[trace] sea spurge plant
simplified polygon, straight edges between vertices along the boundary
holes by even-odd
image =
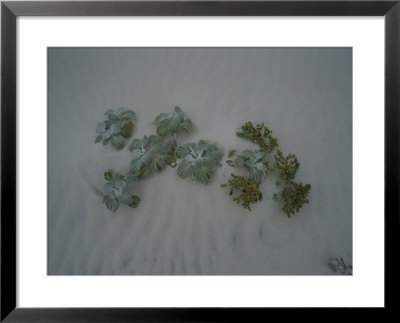
[[[98,123],[96,127],[96,132],[98,136],[96,138],[95,143],[101,142],[105,145],[107,145],[109,141],[114,148],[119,149],[124,147],[126,139],[130,137],[132,133],[133,128],[133,124],[131,120],[135,117],[135,113],[132,111],[123,107],[122,107],[115,111],[111,109],[105,112],[104,114],[107,118],[104,122]]]
[[[308,195],[312,185],[293,182],[300,164],[294,154],[290,154],[285,157],[279,149],[275,154],[273,166],[271,168],[269,159],[272,153],[278,146],[278,140],[272,136],[272,131],[262,123],[255,125],[251,122],[246,122],[241,128],[241,132],[237,132],[237,136],[249,139],[259,146],[259,150],[246,150],[237,155],[235,149],[229,152],[228,157],[236,156],[235,159],[225,161],[232,167],[244,168],[249,171],[247,179],[241,176],[232,174],[227,184],[220,185],[223,187],[230,186],[229,194],[231,195],[236,191],[240,192],[239,196],[232,199],[250,211],[251,209],[250,205],[257,202],[262,199],[262,194],[259,188],[267,173],[272,173],[277,171],[280,178],[285,184],[280,193],[274,193],[272,198],[276,201],[282,201],[283,205],[282,209],[289,217],[293,214],[299,212],[304,204],[309,203]],[[281,185],[281,181],[276,181],[277,188]]]
[[[277,139],[272,136],[272,131],[268,127],[263,124],[265,123],[260,123],[256,125],[249,121],[244,124],[241,128],[241,132],[236,133],[239,137],[243,137],[249,139],[253,142],[259,145],[261,151],[268,153],[272,153],[277,146],[278,148],[278,143]]]
[[[141,139],[134,139],[130,145],[129,149],[132,153],[133,158],[131,161],[129,170],[131,174],[135,174],[141,179],[145,178],[152,174],[153,171],[158,172],[162,171],[165,168],[166,162],[163,156],[164,148],[162,142],[162,137],[157,135],[150,135],[148,138],[146,135]]]
[[[297,171],[300,166],[300,164],[297,159],[297,157],[293,154],[289,154],[289,155],[285,157],[280,150],[277,150],[276,154],[274,156],[275,161],[274,168],[279,171],[279,176],[287,183],[288,183],[294,179]]]
[[[242,176],[236,175],[231,172],[231,177],[228,181],[229,189],[229,195],[234,195],[233,200],[249,211],[251,211],[251,204],[261,201],[263,196],[259,188],[260,183],[256,183]],[[226,187],[228,185],[223,183],[222,187]]]
[[[190,132],[193,128],[193,124],[191,120],[187,118],[186,119],[184,114],[180,107],[175,107],[174,112],[170,113],[161,113],[156,117],[155,122],[157,134],[163,137],[169,135],[175,135],[179,132],[183,130]]]
[[[176,155],[182,159],[178,167],[177,172],[178,176],[182,178],[187,178],[189,177],[203,184],[207,184],[212,176],[216,166],[221,166],[221,160],[223,155],[214,144],[209,143],[201,139],[198,143],[188,143],[178,147],[176,150]]]
[[[105,203],[106,207],[113,212],[116,212],[120,205],[126,205],[132,208],[136,208],[140,201],[140,197],[133,195],[129,192],[137,185],[138,180],[137,176],[131,175],[125,176],[117,172],[112,171],[108,171],[104,173],[104,178],[106,182],[103,187],[103,203]]]
[[[308,196],[311,188],[310,184],[303,185],[302,183],[291,182],[290,184],[286,185],[284,189],[279,194],[283,202],[283,206],[282,209],[285,214],[289,217],[294,214],[299,212],[301,208],[302,208],[304,204],[309,203]]]

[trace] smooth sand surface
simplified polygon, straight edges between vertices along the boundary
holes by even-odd
[[[350,48],[291,48],[181,49],[167,48],[73,49],[49,48],[49,163],[48,274],[55,275],[335,275],[327,265],[329,257],[343,257],[348,264],[352,264],[352,53]],[[232,169],[224,162],[207,186],[188,179],[180,179],[176,174],[176,169],[168,168],[144,181],[136,191],[142,201],[136,210],[122,205],[115,215],[106,209],[96,191],[101,191],[104,183],[103,174],[109,168],[126,174],[131,158],[127,148],[117,152],[111,145],[94,144],[96,124],[104,119],[103,113],[108,109],[123,106],[134,110],[138,116],[132,139],[155,133],[152,122],[159,113],[171,111],[178,104],[197,127],[191,135],[179,137],[180,143],[202,139],[214,142],[226,153],[230,150],[256,149],[255,145],[234,135],[245,121],[265,122],[273,131],[284,154],[295,153],[301,164],[296,180],[311,184],[310,203],[289,219],[272,198],[275,189],[275,176],[268,176],[262,185],[264,201],[255,205],[251,213],[232,201],[220,184],[226,182]]]

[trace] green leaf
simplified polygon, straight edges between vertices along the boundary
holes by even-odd
[[[234,160],[234,166],[237,167],[244,167],[245,165],[245,158],[240,156],[238,157]]]
[[[106,202],[106,206],[110,211],[115,212],[116,212],[119,207],[120,204],[118,200],[109,198]]]
[[[112,193],[114,190],[114,183],[112,182],[106,182],[103,187],[103,193],[104,195],[108,195]]]
[[[264,176],[264,172],[259,171],[255,169],[251,169],[249,173],[248,179],[254,183],[259,183],[263,180]]]
[[[133,140],[129,146],[129,150],[132,151],[136,149],[141,149],[142,145],[142,140],[138,139],[133,139]]]
[[[96,143],[100,142],[101,141],[103,137],[100,135],[101,136],[97,136],[95,142]]]
[[[126,180],[126,184],[128,189],[131,189],[136,187],[139,181],[139,179],[137,175],[128,175]]]
[[[185,162],[187,161],[182,161],[179,165],[177,171],[178,176],[182,178],[186,178],[190,176],[191,176],[193,170],[189,163]]]
[[[104,173],[104,179],[107,181],[112,181],[113,179],[113,173],[112,171],[108,171]]]
[[[211,168],[204,165],[202,166],[200,166],[196,173],[196,180],[206,185],[211,177],[213,172]]]
[[[111,139],[111,143],[114,147],[118,149],[122,149],[124,147],[124,143],[125,143],[124,139],[121,135],[117,135],[119,136],[116,136]]]
[[[133,200],[132,196],[128,193],[124,192],[126,193],[123,193],[119,199],[119,201],[121,204],[130,205],[133,201]]]
[[[165,160],[164,159],[160,157],[156,157],[152,162],[151,166],[154,171],[159,172],[165,168],[166,164]]]
[[[138,175],[140,179],[144,179],[148,177],[152,174],[152,169],[148,166],[144,166],[140,171],[138,174]]]
[[[96,133],[100,134],[101,135],[103,134],[106,129],[106,125],[103,121],[103,123],[98,123],[96,127]]]
[[[121,131],[121,135],[126,138],[129,138],[131,136],[133,128],[133,123],[130,121],[128,121],[122,126]]]

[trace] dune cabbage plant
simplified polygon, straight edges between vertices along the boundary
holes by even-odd
[[[163,155],[164,147],[162,142],[163,138],[161,136],[152,134],[148,138],[146,135],[141,139],[134,139],[130,145],[129,144],[129,149],[132,153],[133,159],[131,160],[129,172],[132,174],[138,175],[139,179],[143,179],[151,175],[153,171],[158,172],[162,171],[166,167],[166,162]]]
[[[253,182],[257,184],[264,180],[265,175],[267,170],[268,164],[266,157],[266,153],[261,151],[256,150],[252,151],[250,150],[246,150],[239,154],[233,162],[229,161],[227,163],[235,167],[243,168],[247,168],[249,171],[248,180]]]
[[[191,120],[185,117],[184,113],[180,107],[176,106],[173,112],[169,113],[161,113],[156,117],[155,122],[157,134],[163,137],[170,135],[174,136],[176,139],[176,134],[182,130],[190,132],[193,128],[193,124]]]
[[[179,164],[177,171],[178,176],[182,178],[187,178],[189,177],[203,184],[208,184],[208,183],[214,172],[215,166],[221,166],[221,160],[223,155],[214,144],[209,143],[201,139],[198,143],[187,143],[177,148],[176,153],[182,160]]]
[[[104,178],[106,182],[103,187],[103,202],[110,211],[116,212],[120,205],[126,205],[132,208],[136,208],[140,201],[139,197],[130,193],[131,190],[137,185],[138,179],[137,177],[133,175],[125,176],[117,172],[112,171],[108,171],[104,173]]]
[[[106,145],[110,142],[112,146],[117,149],[121,149],[124,147],[126,139],[130,137],[132,133],[133,128],[133,124],[131,120],[135,117],[135,112],[132,111],[123,107],[122,107],[115,111],[111,109],[105,112],[106,120],[102,122],[97,124],[96,129],[97,136],[95,142],[95,143],[102,142],[103,145]]]

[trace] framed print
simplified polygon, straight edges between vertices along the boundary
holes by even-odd
[[[398,241],[398,211],[399,5],[397,1],[240,2],[236,1],[190,2],[22,2],[4,1],[2,6],[1,195],[1,321],[204,321],[235,321],[239,312],[250,317],[270,308],[392,308],[395,302],[390,292],[395,284],[393,257]]]

